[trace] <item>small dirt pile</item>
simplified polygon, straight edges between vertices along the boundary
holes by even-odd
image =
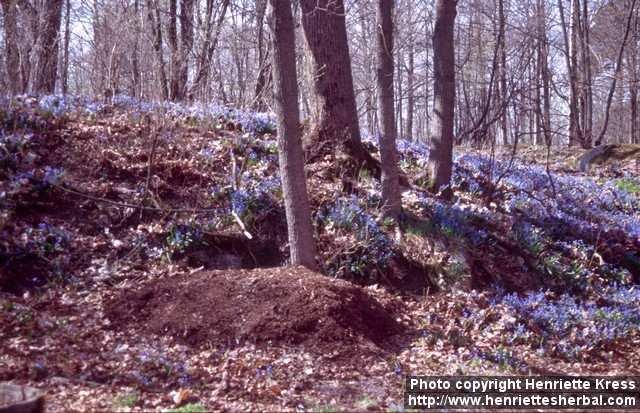
[[[134,324],[150,333],[172,336],[185,343],[196,346],[213,344],[234,346],[244,342],[294,344],[310,344],[313,349],[322,351],[337,344],[373,343],[378,347],[385,347],[390,337],[400,332],[403,328],[388,311],[364,290],[345,281],[334,279],[311,272],[301,267],[283,267],[267,269],[211,271],[165,279],[150,283],[136,291],[127,291],[107,304],[107,314],[115,327]]]

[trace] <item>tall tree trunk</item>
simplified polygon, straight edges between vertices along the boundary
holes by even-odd
[[[398,159],[396,144],[396,129],[394,111],[394,73],[393,54],[394,50],[393,29],[393,0],[377,0],[377,20],[378,24],[377,37],[377,81],[379,108],[381,125],[380,146],[382,176],[381,180],[382,184],[383,214],[388,217],[397,218],[401,210],[401,200],[399,184]]]
[[[593,138],[593,92],[592,81],[591,58],[590,27],[587,0],[584,0],[582,4],[582,61],[584,73],[583,93],[584,97],[583,120],[583,132],[585,144],[584,146],[591,147]]]
[[[638,62],[638,43],[640,40],[640,19],[637,13],[634,14],[633,30],[631,43],[630,56],[628,66],[630,80],[629,85],[630,104],[631,124],[630,143],[639,143],[638,124],[638,87],[639,83]]]
[[[258,63],[259,67],[254,95],[253,108],[258,111],[265,111],[268,109],[266,98],[268,87],[271,82],[271,75],[270,59],[268,51],[264,46],[264,18],[267,4],[267,0],[256,0],[256,23],[257,41]]]
[[[544,144],[549,147],[552,143],[551,130],[551,125],[550,121],[551,115],[550,88],[551,76],[549,67],[548,56],[549,46],[547,36],[546,13],[546,9],[544,0],[539,0],[539,20],[538,24],[539,30],[538,38],[540,43],[539,49],[540,59],[540,72],[542,84],[542,108],[541,125],[544,138]]]
[[[407,72],[407,108],[405,132],[405,136],[413,139],[414,135],[414,127],[415,89],[415,55],[413,38],[409,38],[407,57],[408,61]]]
[[[429,174],[431,178],[430,190],[435,193],[442,191],[442,195],[446,198],[450,198],[452,194],[450,183],[452,172],[453,129],[455,97],[455,64],[454,29],[457,0],[436,0],[436,21],[433,35],[434,89],[434,102],[431,141],[428,163]]]
[[[585,140],[583,124],[581,121],[581,108],[584,101],[583,90],[582,86],[584,73],[583,74],[579,63],[578,56],[580,49],[579,37],[581,36],[580,20],[581,16],[580,5],[580,0],[571,0],[571,21],[570,28],[571,36],[570,53],[571,63],[573,70],[573,75],[575,80],[576,90],[576,101],[575,112],[578,143],[579,143],[584,147]]]
[[[25,93],[29,91],[30,77],[32,70],[32,51],[38,39],[40,28],[40,23],[38,10],[27,0],[17,0],[16,2],[20,10],[20,12],[24,14],[27,20],[29,28],[25,31],[29,34],[26,41],[22,41],[23,45],[19,50],[20,60],[20,75],[21,79],[20,92]],[[21,39],[20,35],[18,33],[18,39]]]
[[[192,91],[199,91],[201,96],[204,97],[209,78],[209,72],[211,71],[213,64],[214,51],[216,50],[222,27],[231,0],[222,0],[215,24],[214,29],[213,16],[213,5],[211,0],[207,0],[207,26],[205,36],[205,40],[203,43],[202,49],[199,54],[197,72],[193,82]]]
[[[158,68],[160,79],[162,96],[165,101],[169,99],[169,93],[166,70],[163,50],[162,23],[158,4],[152,0],[147,0],[148,16],[150,23],[154,41],[153,45],[158,62]]]
[[[273,65],[275,109],[278,120],[279,165],[281,173],[290,249],[291,263],[295,265],[303,265],[311,269],[316,269],[316,250],[307,191],[303,153],[300,132],[297,75],[296,69],[294,27],[290,0],[269,0],[271,7],[271,18],[273,46]]]
[[[541,86],[543,58],[541,35],[542,31],[540,25],[541,16],[540,13],[540,0],[537,0],[536,11],[537,29],[535,44],[536,42],[536,60],[534,72],[535,74],[535,79],[532,85],[535,89],[534,101],[535,107],[534,111],[535,119],[535,136],[534,145],[543,145],[543,116],[541,108],[542,100]]]
[[[187,91],[189,60],[192,51],[194,39],[194,30],[193,26],[194,10],[194,0],[181,0],[180,5],[180,12],[179,16],[180,22],[180,61],[178,66],[179,70],[178,75],[178,81],[176,99],[180,101],[184,99]]]
[[[42,7],[42,11],[39,20],[39,28],[36,43],[32,51],[31,68],[31,72],[29,82],[29,91],[32,93],[54,93],[57,75],[59,46],[60,42],[59,35],[62,11],[64,0],[48,0],[43,2]]]
[[[132,80],[132,87],[131,96],[136,97],[141,97],[141,80],[139,62],[139,42],[138,38],[141,34],[140,20],[139,13],[139,0],[134,0],[134,10],[135,20],[134,25],[135,33],[133,41],[133,46],[131,54]]]
[[[20,69],[19,41],[17,23],[17,9],[15,0],[1,0],[0,5],[2,8],[5,34],[4,38],[5,42],[7,80],[9,92],[12,95],[18,94],[22,92],[22,82]]]
[[[339,150],[348,155],[357,163],[353,172],[363,167],[373,172],[376,177],[380,177],[380,167],[373,157],[364,148],[361,141],[348,45],[343,0],[301,0],[302,22],[307,43],[311,53],[314,76],[314,91],[318,98],[320,114],[319,124],[311,141],[304,142],[311,159],[321,155]]]
[[[69,62],[70,32],[70,15],[71,9],[70,4],[70,0],[66,0],[65,13],[65,27],[64,50],[64,57],[62,75],[61,74],[62,82],[62,94],[67,96],[68,90]]]
[[[177,0],[169,0],[169,14],[167,28],[167,41],[170,49],[169,70],[170,81],[169,92],[169,99],[174,100],[179,100],[180,80],[180,54],[178,45],[177,26]]]
[[[507,111],[507,93],[506,70],[506,41],[505,32],[506,20],[504,12],[504,0],[498,0],[498,16],[499,32],[498,36],[500,40],[499,51],[500,55],[499,64],[500,71],[499,72],[500,97],[499,101],[501,114],[500,126],[502,138],[502,142],[505,146],[509,144],[508,136]]]
[[[428,52],[432,45],[432,34],[429,25],[432,21],[432,12],[427,12],[425,20],[425,44],[426,46],[425,69],[424,85],[425,91],[424,95],[425,115],[425,122],[423,135],[428,141],[431,128],[430,91],[429,85],[431,80],[429,70],[430,72],[430,63],[429,56],[432,54]]]
[[[619,75],[625,46],[630,32],[632,19],[635,9],[636,0],[632,0],[629,10],[624,35],[619,50],[616,62],[614,74],[605,105],[605,116],[602,128],[595,143],[598,147],[602,142],[606,133],[608,126],[610,113],[610,109],[617,82],[617,79]]]
[[[397,124],[397,128],[401,137],[405,136],[403,128],[403,103],[404,99],[403,84],[403,79],[401,67],[404,66],[404,57],[402,52],[399,47],[397,50],[396,57],[398,63],[396,72],[397,76],[395,83],[397,90],[397,104],[395,105]]]
[[[570,111],[569,118],[569,146],[577,145],[581,140],[578,112],[577,69],[577,53],[573,40],[575,36],[573,24],[570,29],[570,35],[567,31],[567,23],[565,17],[563,0],[558,0],[558,6],[560,18],[560,24],[563,31],[565,59],[570,82],[570,96],[569,107]],[[577,0],[571,0],[572,2]]]

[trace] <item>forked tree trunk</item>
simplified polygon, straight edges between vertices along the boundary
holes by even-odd
[[[456,14],[456,0],[436,0],[436,19],[433,37],[434,61],[434,102],[431,141],[428,163],[429,174],[431,178],[430,191],[437,193],[442,191],[442,195],[448,199],[451,195],[450,184],[452,169],[453,130],[455,95],[455,69],[454,26]]]
[[[294,26],[290,0],[269,0],[271,8],[270,24],[272,28],[274,93],[275,97],[275,109],[278,121],[279,164],[281,173],[290,248],[291,261],[292,265],[303,265],[312,270],[316,268],[316,250],[307,191],[299,118],[297,74],[296,70]]]
[[[378,28],[377,33],[377,79],[378,95],[381,126],[380,141],[380,148],[382,175],[381,179],[382,183],[383,212],[385,216],[397,218],[401,209],[401,201],[399,184],[398,159],[396,144],[396,129],[394,111],[394,87],[393,40],[393,28],[392,17],[394,0],[378,0],[377,15]]]
[[[320,116],[319,123],[313,137],[305,142],[305,148],[310,155],[309,159],[329,153],[333,153],[337,150],[349,155],[357,163],[356,170],[363,167],[372,171],[376,177],[380,177],[380,166],[362,145],[358,121],[346,28],[343,0],[301,0],[302,23],[307,44],[311,53],[314,76],[314,91],[318,99]]]
[[[214,51],[216,50],[222,27],[231,0],[222,0],[216,20],[215,25],[213,19],[213,0],[207,0],[206,10],[206,26],[203,44],[197,60],[198,61],[196,75],[193,82],[192,88],[192,92],[199,91],[201,98],[205,97],[209,79],[209,72],[214,72]]]

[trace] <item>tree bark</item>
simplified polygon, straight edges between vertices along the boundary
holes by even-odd
[[[187,91],[189,60],[192,51],[194,39],[194,30],[193,26],[194,10],[194,0],[181,0],[180,5],[180,12],[179,16],[180,24],[180,47],[179,56],[180,60],[178,66],[178,80],[176,90],[176,100],[184,100]]]
[[[377,9],[377,81],[379,108],[381,125],[380,142],[382,195],[383,201],[383,214],[388,217],[397,218],[401,210],[401,198],[399,184],[398,159],[396,144],[396,128],[394,112],[394,68],[393,55],[394,47],[392,14],[393,10],[393,0],[378,0]]]
[[[134,0],[134,13],[135,17],[134,28],[135,29],[134,42],[131,54],[132,86],[131,96],[136,97],[141,97],[141,78],[139,60],[139,36],[141,35],[141,31],[139,13],[139,0]]]
[[[583,92],[584,99],[583,118],[583,137],[586,147],[591,147],[592,143],[593,127],[593,96],[591,62],[590,28],[587,1],[585,0],[582,4],[582,61],[584,73]]]
[[[639,82],[638,63],[638,43],[640,39],[640,33],[639,26],[640,20],[636,12],[634,16],[630,56],[628,64],[628,68],[630,80],[629,84],[630,106],[631,124],[630,143],[634,144],[639,142],[638,129],[638,86]]]
[[[169,18],[167,28],[167,40],[170,51],[170,74],[169,99],[176,101],[182,100],[184,88],[182,82],[182,78],[183,54],[179,43],[177,27],[178,17],[178,5],[177,0],[169,0]]]
[[[380,166],[362,145],[358,121],[346,28],[343,0],[301,0],[302,22],[306,40],[311,53],[314,76],[314,91],[318,98],[320,115],[319,124],[311,139],[304,142],[310,161],[319,156],[340,151],[349,156],[356,162],[355,168],[351,168],[354,175],[363,167],[371,171],[378,179],[380,175]]]
[[[540,56],[540,72],[542,84],[542,110],[541,123],[544,140],[544,145],[550,146],[552,142],[551,129],[551,114],[550,87],[551,77],[548,60],[549,50],[549,46],[547,37],[546,14],[546,9],[544,0],[539,0],[539,34],[538,36],[540,44],[539,50]]]
[[[31,4],[29,0],[17,0],[16,3],[21,12],[26,18],[29,28],[26,32],[28,33],[25,40],[21,40],[24,46],[19,49],[20,63],[20,72],[21,82],[20,89],[23,94],[29,91],[29,81],[32,69],[32,51],[37,41],[40,28],[39,15],[37,9]],[[22,39],[19,35],[17,39]]]
[[[70,0],[66,0],[65,13],[65,28],[64,51],[64,57],[62,75],[61,74],[62,82],[62,94],[67,95],[68,91],[69,63],[70,29],[70,15],[71,9],[70,4]]]
[[[203,43],[202,49],[199,55],[197,72],[193,82],[192,91],[199,91],[202,97],[204,96],[209,77],[208,77],[213,65],[213,55],[216,50],[222,27],[230,2],[230,0],[223,0],[217,18],[214,30],[213,15],[213,7],[212,0],[207,0],[207,24],[205,36],[205,40]]]
[[[297,74],[296,69],[294,27],[290,0],[268,0],[271,8],[272,45],[275,107],[278,123],[279,160],[287,221],[291,261],[292,265],[302,265],[313,270],[316,269],[316,250],[307,191],[299,118]]]
[[[8,82],[8,90],[11,95],[15,95],[22,92],[22,82],[20,70],[19,40],[18,36],[16,0],[2,0],[0,4],[3,14],[5,37],[4,35],[5,44],[7,80]]]
[[[565,17],[563,0],[558,0],[558,6],[562,31],[563,31],[565,59],[570,82],[570,96],[569,107],[570,111],[569,118],[569,146],[577,145],[581,140],[578,113],[577,71],[577,57],[575,45],[573,41],[575,29],[572,24],[570,28],[571,34],[569,35],[567,31],[567,25]]]
[[[148,16],[154,41],[153,45],[158,61],[158,68],[160,79],[162,96],[165,101],[169,99],[169,94],[163,49],[162,30],[162,24],[157,3],[152,0],[147,0]]]
[[[264,18],[267,4],[267,0],[256,0],[256,23],[257,41],[258,63],[259,67],[254,94],[253,104],[252,105],[255,110],[262,112],[266,111],[268,107],[266,96],[272,80],[271,77],[270,57],[268,51],[264,46],[265,42],[264,37]]]
[[[415,133],[415,99],[416,91],[415,80],[416,76],[415,59],[415,37],[413,31],[412,31],[407,34],[407,38],[405,42],[407,50],[407,65],[406,69],[407,75],[407,82],[406,93],[407,97],[406,112],[406,117],[404,130],[404,134],[399,136],[414,140]],[[407,2],[406,14],[412,19],[414,14],[414,2]],[[403,21],[398,16],[395,21]],[[399,32],[397,28],[394,31]],[[400,77],[399,81],[403,81]]]
[[[436,0],[436,21],[433,35],[434,63],[434,102],[431,141],[428,163],[429,174],[431,178],[430,190],[436,193],[441,192],[445,198],[450,198],[452,194],[450,183],[452,171],[453,128],[455,97],[455,66],[454,27],[456,15],[456,0]]]
[[[51,94],[55,92],[57,73],[59,45],[60,44],[59,33],[61,21],[62,7],[65,0],[48,0],[42,3],[43,8],[39,20],[39,25],[37,39],[34,47],[32,51],[31,66],[31,71],[29,81],[29,92],[38,94],[45,93]]]
[[[498,0],[498,8],[499,32],[498,36],[500,41],[499,48],[500,57],[499,62],[499,76],[500,94],[501,120],[500,125],[502,138],[502,142],[505,146],[509,144],[508,136],[507,101],[506,62],[506,43],[505,32],[506,20],[504,12],[504,0]]]
[[[541,108],[542,100],[541,85],[543,60],[542,43],[542,29],[540,21],[541,19],[541,1],[537,0],[535,11],[536,15],[536,24],[537,30],[535,43],[536,45],[536,59],[534,72],[535,78],[532,85],[535,89],[534,101],[535,107],[534,111],[535,119],[535,136],[534,144],[538,146],[543,144],[543,116]]]

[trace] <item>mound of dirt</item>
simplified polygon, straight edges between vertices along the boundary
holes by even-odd
[[[234,346],[244,342],[293,344],[312,343],[312,348],[319,351],[336,345],[360,343],[385,348],[390,337],[402,331],[402,325],[396,321],[394,316],[364,290],[345,281],[334,279],[311,272],[301,267],[283,267],[278,268],[251,270],[232,270],[203,272],[155,281],[136,291],[127,291],[107,304],[107,315],[115,328],[125,325],[133,325],[150,333],[172,336],[182,342],[195,346],[212,344]]]

